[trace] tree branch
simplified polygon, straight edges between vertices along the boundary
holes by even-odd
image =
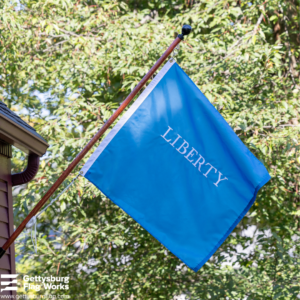
[[[288,53],[289,61],[289,73],[290,73],[293,84],[293,88],[296,85],[293,73],[292,60],[291,48],[289,40],[289,35],[287,26],[286,17],[284,14],[283,10],[280,4],[279,5],[279,9],[281,13],[283,16],[284,25],[285,29],[285,32],[287,36]]]
[[[245,36],[246,37],[252,34],[252,37],[256,34],[259,26],[263,19],[263,14],[261,14],[253,30],[242,37],[232,46],[228,49],[230,50],[236,47],[238,48],[236,49],[222,58],[222,61],[230,57],[236,52],[241,49],[239,48],[244,45],[248,45],[250,43],[251,39],[246,39],[247,40],[243,42],[240,42],[244,40],[245,40]],[[207,70],[209,71],[214,67],[220,64],[222,62],[220,62],[210,66],[211,67]]]
[[[57,48],[57,46],[62,44],[66,42],[68,42],[68,40],[65,40],[60,42],[55,44],[55,45],[48,48],[42,51],[43,52],[48,52],[52,49]]]

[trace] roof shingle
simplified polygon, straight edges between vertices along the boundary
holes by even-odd
[[[13,122],[24,128],[26,130],[33,134],[45,142],[47,141],[40,135],[36,132],[36,130],[24,121],[16,114],[9,109],[6,104],[0,101],[0,114],[8,118]]]

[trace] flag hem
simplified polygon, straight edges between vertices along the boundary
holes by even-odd
[[[192,267],[181,258],[181,255],[177,255],[173,250],[170,250],[171,247],[167,246],[166,242],[162,242],[160,238],[157,238],[156,234],[153,234],[151,229],[148,229],[147,223],[142,222],[137,218],[123,206],[123,202],[124,201],[120,200],[121,204],[117,202],[100,188],[99,186],[90,179],[85,176],[88,180],[94,184],[102,193],[116,205],[132,218],[146,230],[150,234],[173,254],[179,258],[182,262],[192,270],[196,272],[202,267],[217,250],[237,225],[245,215],[248,211],[254,202],[257,194],[261,187],[265,185],[271,178],[269,174],[266,174],[256,188],[253,197],[240,215],[228,230],[223,236],[222,238],[216,245],[213,249],[196,267]]]
[[[248,211],[253,204],[256,199],[257,194],[261,187],[263,187],[271,178],[269,174],[266,174],[256,188],[253,196],[251,200],[250,200],[248,204],[239,216],[228,230],[221,239],[207,256],[194,268],[191,269],[197,272],[209,259],[217,250],[233,230],[242,219]]]
[[[82,168],[80,172],[80,175],[84,176],[99,156],[109,144],[111,141],[125,124],[139,107],[144,101],[156,86],[169,70],[175,63],[175,60],[171,61],[168,61],[154,78],[138,98],[126,112],[103,140]]]

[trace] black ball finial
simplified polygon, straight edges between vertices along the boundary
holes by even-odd
[[[185,35],[187,35],[192,31],[192,27],[189,25],[183,25],[182,28],[182,33],[177,36],[182,40],[183,40]]]
[[[182,35],[186,35],[190,34],[191,30],[192,32],[192,27],[189,25],[183,25],[182,28]]]

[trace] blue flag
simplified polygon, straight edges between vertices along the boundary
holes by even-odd
[[[181,68],[173,61],[166,64],[125,114],[104,139],[81,170],[83,175],[105,195],[128,214],[189,267],[195,271],[199,270],[218,248],[245,215],[255,200],[258,190],[269,181],[270,177],[264,165],[249,151],[220,114]]]

